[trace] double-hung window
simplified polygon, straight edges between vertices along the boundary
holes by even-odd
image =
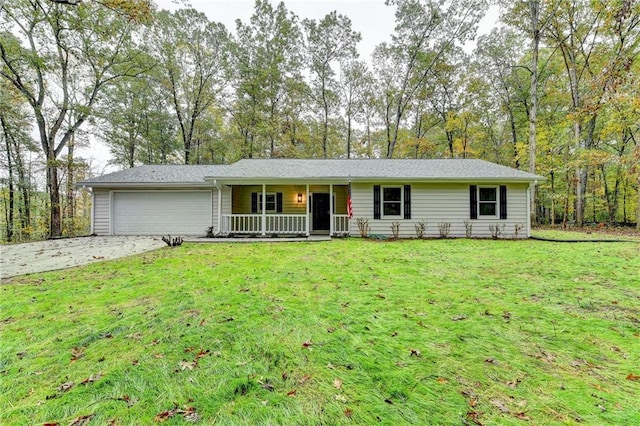
[[[478,187],[478,212],[480,217],[497,217],[498,213],[498,194],[497,187]]]
[[[265,211],[268,213],[276,213],[277,209],[276,193],[265,193],[266,200]],[[258,213],[262,213],[262,208],[263,204],[262,193],[258,193]]]
[[[402,217],[403,213],[403,192],[401,186],[387,186],[382,188],[382,207],[383,217]]]

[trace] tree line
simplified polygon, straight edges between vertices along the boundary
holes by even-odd
[[[89,2],[58,0],[14,0],[0,3],[0,104],[3,222],[3,239],[11,241],[83,233],[87,230],[88,196],[74,187],[76,181],[99,172],[87,160],[77,156],[76,148],[101,142],[109,146],[113,164],[123,169],[141,164],[226,164],[242,158],[480,158],[546,176],[532,194],[532,218],[540,223],[638,223],[640,182],[640,3],[632,0],[447,0],[386,0],[395,17],[395,29],[389,40],[377,46],[371,58],[359,58],[357,48],[361,38],[348,17],[334,11],[317,20],[299,18],[282,3],[256,0],[252,17],[230,29],[188,6],[172,12],[158,9],[148,0],[108,0]],[[500,23],[488,34],[476,37],[477,26],[491,4],[500,5]],[[477,45],[471,53],[463,47],[474,39]]]

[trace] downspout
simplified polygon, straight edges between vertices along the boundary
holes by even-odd
[[[218,184],[217,179],[214,179],[213,184],[214,186],[217,190],[218,195],[217,210],[217,232],[219,235],[222,231],[222,213],[221,209],[222,199],[222,185]]]
[[[333,184],[330,184],[330,204],[329,202],[330,208],[329,214],[330,216],[330,231],[329,233],[330,237],[333,237],[334,231],[334,214],[333,189]]]

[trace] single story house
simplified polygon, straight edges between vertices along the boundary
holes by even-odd
[[[470,228],[472,237],[489,237],[498,225],[504,237],[528,237],[530,233],[529,188],[544,177],[478,159],[433,159],[427,160],[389,159],[328,160],[276,159],[245,159],[229,165],[145,165],[82,181],[77,185],[92,190],[92,233],[100,235],[204,235],[209,231],[219,236],[244,235],[264,236],[279,235],[300,235],[361,236],[359,227],[368,222],[368,234],[390,236],[395,225],[401,237],[416,237],[416,226],[426,222],[425,237],[439,237],[442,229],[449,228],[449,237],[466,237]]]

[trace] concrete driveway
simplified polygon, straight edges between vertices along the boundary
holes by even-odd
[[[148,236],[142,237],[130,237],[118,236],[116,237],[87,237],[59,239],[28,243],[0,246],[0,279],[26,274],[56,270],[79,266],[99,261],[114,259],[137,254],[167,246],[160,238]]]

